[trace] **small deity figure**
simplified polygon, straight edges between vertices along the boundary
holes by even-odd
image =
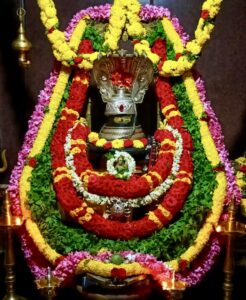
[[[128,165],[123,156],[119,156],[119,157],[115,163],[115,168],[117,172],[118,173],[122,173],[128,170]]]

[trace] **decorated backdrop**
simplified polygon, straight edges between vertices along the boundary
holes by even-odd
[[[210,37],[216,23],[215,18],[220,9],[221,0],[204,1],[196,30],[192,41],[184,32],[177,18],[173,17],[167,8],[148,5],[142,6],[136,1],[115,1],[112,6],[108,4],[83,10],[74,15],[65,33],[60,30],[56,11],[53,1],[39,1],[41,17],[57,63],[39,96],[39,101],[29,122],[29,126],[17,165],[12,172],[9,189],[13,213],[24,217],[24,225],[20,232],[23,250],[30,267],[37,279],[44,276],[49,265],[64,285],[77,274],[89,272],[105,277],[124,279],[132,275],[149,274],[163,286],[175,274],[176,279],[190,286],[199,282],[213,264],[220,251],[222,242],[215,230],[220,218],[227,218],[223,208],[234,198],[238,203],[241,199],[224,144],[220,126],[206,95],[203,81],[193,68],[201,53],[205,43]],[[106,173],[94,170],[87,151],[89,145],[108,150],[120,151],[127,148],[141,149],[146,147],[147,139],[117,139],[110,141],[100,138],[97,132],[90,132],[82,112],[87,102],[87,92],[90,82],[90,73],[94,63],[99,57],[118,50],[118,42],[122,37],[130,41],[137,55],[147,57],[152,62],[155,73],[155,99],[159,104],[162,120],[154,135],[159,145],[156,162],[141,176],[134,174],[134,163],[126,157],[129,172],[123,176],[116,176],[109,163]],[[140,219],[124,222],[113,220],[97,211],[94,207],[114,202],[115,198],[127,208],[150,207]],[[61,210],[77,225],[71,226],[63,222]]]

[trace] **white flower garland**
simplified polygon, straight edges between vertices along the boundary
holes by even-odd
[[[136,164],[134,159],[133,158],[129,153],[122,151],[116,151],[113,157],[107,160],[107,169],[108,173],[116,177],[117,178],[123,179],[127,179],[132,176],[136,168]],[[120,173],[116,166],[115,166],[121,157],[123,160],[127,165],[126,169],[122,170],[125,172],[121,173]]]
[[[74,126],[69,129],[66,139],[66,142],[64,146],[66,159],[66,165],[69,171],[72,178],[73,184],[78,193],[82,194],[85,200],[89,203],[95,205],[111,205],[117,202],[122,204],[126,208],[137,208],[143,206],[148,205],[157,200],[171,187],[178,172],[179,168],[180,160],[183,150],[183,144],[182,137],[178,130],[168,125],[164,128],[172,133],[176,140],[176,150],[174,155],[173,162],[170,174],[163,182],[147,195],[143,197],[133,198],[128,199],[120,197],[113,197],[103,196],[95,194],[90,193],[84,189],[83,183],[78,175],[77,176],[76,169],[74,163],[73,154],[71,154],[71,134],[74,128],[77,126],[78,122],[76,122]]]

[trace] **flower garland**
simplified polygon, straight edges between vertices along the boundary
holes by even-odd
[[[205,0],[202,6],[201,15],[195,33],[195,39],[187,43],[186,48],[179,52],[177,61],[169,60],[164,63],[160,71],[160,75],[165,76],[179,76],[192,68],[198,58],[203,46],[206,41],[210,39],[211,33],[214,27],[213,22],[220,9],[222,0]],[[41,11],[41,19],[47,31],[47,35],[51,43],[55,57],[66,66],[75,65],[80,68],[91,69],[93,65],[94,60],[97,59],[99,53],[87,54],[77,57],[72,46],[67,44],[64,33],[57,29],[58,23],[55,6],[53,0],[37,0]],[[104,45],[113,51],[118,49],[118,42],[125,26],[130,37],[145,37],[146,33],[140,21],[139,15],[141,6],[137,0],[131,0],[130,2],[126,0],[115,0],[111,10],[108,29],[105,34],[105,40]],[[152,53],[148,41],[142,39],[141,43],[135,45],[135,51],[141,55],[145,53],[154,64],[157,64],[159,60],[158,55]],[[168,37],[175,34],[167,18],[164,18],[162,23]],[[81,25],[85,30],[86,25],[85,21],[81,19]]]
[[[71,151],[71,134],[70,132],[74,127],[69,130],[66,138],[66,142],[64,147],[65,153],[70,153],[66,158],[66,165],[70,172],[73,182],[73,184],[78,193],[82,194],[88,203],[99,205],[112,204],[115,202],[121,202],[125,208],[130,207],[135,208],[151,204],[153,201],[157,201],[170,187],[172,185],[180,167],[180,160],[183,149],[182,138],[178,131],[174,129],[170,126],[166,126],[165,128],[168,132],[169,130],[177,140],[177,146],[170,174],[165,180],[152,191],[147,195],[143,197],[139,197],[134,199],[130,198],[127,199],[114,196],[112,197],[104,196],[90,193],[85,190],[84,186],[76,172],[76,168],[74,164],[74,155]],[[162,133],[162,138],[165,137],[163,130],[160,130],[159,134]],[[76,160],[79,162],[84,158],[79,156]],[[85,141],[81,143],[85,146]],[[158,133],[155,137],[159,138]],[[161,140],[158,141],[161,142]],[[78,152],[78,150],[75,151]]]
[[[72,217],[85,228],[89,231],[95,232],[100,236],[113,239],[130,239],[134,237],[142,237],[151,234],[154,230],[159,229],[169,222],[180,209],[189,190],[191,183],[192,165],[189,151],[187,150],[183,153],[180,165],[180,172],[171,189],[160,201],[158,207],[139,220],[131,222],[130,224],[117,221],[107,220],[97,213],[77,196],[74,189],[71,176],[64,167],[65,158],[65,154],[58,156],[62,151],[62,145],[65,144],[66,133],[67,129],[72,127],[75,112],[71,115],[66,117],[66,119],[62,116],[59,122],[51,143],[51,151],[53,155],[54,182],[54,186],[57,192],[57,198],[62,208]],[[84,152],[85,148],[85,143],[82,139],[86,137],[86,132],[79,134],[75,132],[73,139],[78,140],[83,142],[76,142],[75,145],[79,150],[75,152],[77,159],[82,165],[79,169],[79,174],[86,170],[90,172],[91,168]],[[173,110],[164,110],[163,113],[170,123],[174,122],[174,119],[180,118],[179,113],[173,114]],[[76,101],[77,109],[82,109],[79,104],[79,99],[73,96],[74,89],[72,84],[68,102],[74,109],[73,101]],[[161,148],[162,153],[160,157],[171,151],[165,148]],[[175,207],[173,204],[169,199],[175,199]],[[178,122],[178,128],[184,123]],[[170,92],[171,100],[174,101],[174,98]],[[104,176],[97,175],[102,180]],[[90,182],[87,178],[87,187]],[[100,184],[102,189],[105,184]],[[85,96],[80,94],[83,100]],[[165,87],[170,90],[170,86]],[[82,127],[85,128],[84,123]],[[110,186],[108,183],[106,187]]]
[[[99,138],[99,134],[95,132],[90,132],[88,136],[88,142],[97,147],[105,149],[105,150],[116,149],[134,148],[141,149],[146,147],[148,143],[148,140],[145,138],[130,140],[132,139],[117,139],[110,141],[107,140],[103,138]]]
[[[234,162],[234,167],[236,174],[236,179],[238,186],[241,191],[242,195],[241,202],[241,211],[242,215],[246,216],[246,157],[244,156],[237,158]]]
[[[198,278],[200,279],[202,275],[203,270],[207,270],[209,265],[202,263],[205,262],[206,256],[207,255],[203,256],[202,255],[202,260],[197,270],[193,270],[190,272],[189,279],[189,284],[191,285],[196,283]],[[211,246],[212,245],[209,249],[211,249],[211,252],[209,252],[209,256],[207,257],[210,257],[210,255],[218,252],[220,250],[216,250],[219,248],[212,246],[214,245],[212,242]],[[30,235],[34,242],[36,243],[36,236],[37,238],[36,230],[39,232],[39,230],[40,229],[36,228],[35,229]],[[39,272],[39,266],[35,265],[37,262],[37,260],[36,259],[34,265],[33,269],[34,273],[37,272]],[[18,198],[18,190],[16,194],[16,192],[15,183],[13,183],[12,190],[13,195],[17,195]],[[16,207],[15,211],[18,211],[19,207],[18,209],[17,201],[15,207]],[[196,248],[195,250],[194,247],[192,251],[196,251]],[[18,178],[18,174],[16,174],[16,178]],[[26,247],[30,247],[30,244],[28,241],[29,245]],[[31,126],[30,129],[34,128],[36,128]],[[29,151],[28,147],[27,145],[27,150]],[[210,266],[212,262],[209,262]],[[31,145],[33,143],[30,143],[30,147]],[[95,271],[93,268],[93,272]],[[14,172],[12,175],[12,177],[14,173],[15,174]],[[29,251],[28,249],[25,250]],[[103,266],[104,265],[100,266],[103,267]]]
[[[10,196],[11,200],[11,206],[12,214],[16,216],[21,216],[22,214],[20,206],[19,191],[19,180],[25,164],[26,160],[34,141],[38,131],[39,126],[43,119],[45,114],[45,110],[49,102],[51,94],[53,89],[56,84],[58,76],[58,69],[51,72],[49,79],[45,81],[45,88],[40,93],[38,97],[39,100],[31,117],[28,124],[29,124],[27,133],[25,136],[22,148],[21,149],[18,154],[18,164],[14,168],[11,175],[8,188],[8,192]]]
[[[221,127],[217,118],[211,106],[211,102],[206,99],[206,95],[204,83],[200,77],[196,77],[196,88],[202,103],[204,107],[205,116],[208,121],[209,129],[211,133],[217,149],[219,153],[221,161],[224,166],[226,174],[227,180],[227,194],[225,202],[226,206],[230,203],[231,199],[235,199],[236,203],[240,203],[242,196],[240,191],[236,183],[231,163],[228,158],[229,154],[225,147],[225,145]]]

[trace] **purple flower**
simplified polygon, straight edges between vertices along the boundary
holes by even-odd
[[[236,183],[236,181],[231,163],[228,157],[229,157],[228,151],[226,150],[221,126],[212,108],[210,101],[206,100],[206,95],[205,86],[203,81],[198,75],[194,75],[196,76],[196,86],[201,100],[204,106],[205,111],[209,118],[208,125],[217,149],[221,160],[225,167],[225,171],[227,180],[227,195],[225,200],[225,204],[228,205],[231,199],[235,199],[236,203],[240,204],[241,197],[241,193]]]

